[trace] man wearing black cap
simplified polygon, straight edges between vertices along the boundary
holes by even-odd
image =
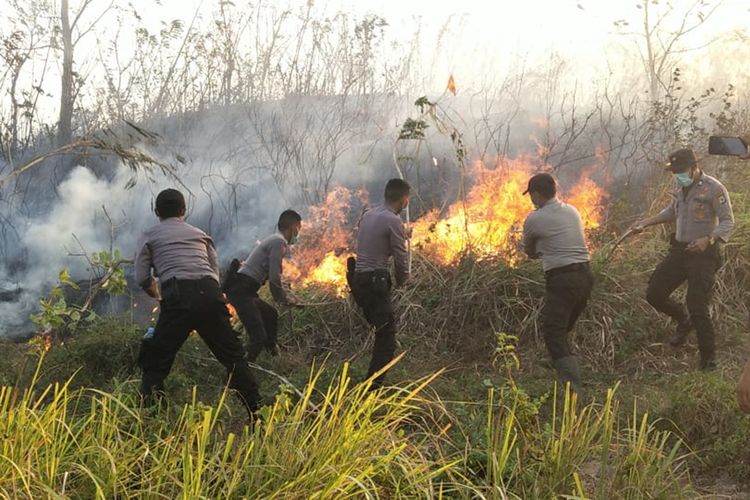
[[[710,370],[716,368],[714,331],[709,310],[715,279],[715,275],[721,264],[720,242],[727,242],[734,224],[734,220],[728,192],[718,180],[701,172],[695,153],[690,149],[680,149],[670,155],[666,170],[672,172],[675,183],[671,204],[656,215],[638,222],[631,229],[638,233],[648,226],[676,221],[676,232],[672,234],[670,250],[651,276],[646,296],[649,303],[657,310],[668,315],[678,324],[670,342],[674,346],[683,346],[691,329],[696,329],[700,354],[700,370]],[[686,280],[688,284],[686,300],[687,309],[669,296]]]
[[[176,355],[191,331],[197,331],[219,362],[227,369],[230,387],[236,390],[251,415],[259,408],[260,400],[257,383],[245,361],[242,345],[231,327],[225,301],[219,287],[219,269],[213,241],[208,235],[183,220],[186,210],[184,197],[178,190],[167,189],[157,194],[155,212],[160,222],[145,231],[139,241],[135,264],[135,280],[151,297],[160,298],[160,311],[152,339],[144,346],[141,360],[142,376],[141,391],[145,404],[153,403],[154,392],[163,392],[163,382],[170,371]],[[156,283],[155,276],[159,278],[160,292]]]
[[[586,305],[593,286],[593,276],[589,264],[590,258],[585,239],[581,218],[576,208],[559,200],[556,196],[557,191],[555,179],[550,174],[542,173],[532,177],[524,194],[528,194],[536,209],[525,219],[523,237],[524,250],[531,259],[541,258],[545,275],[545,296],[541,322],[545,343],[561,383],[570,385],[571,390],[578,392],[581,388],[581,376],[578,361],[571,349],[568,336]]]

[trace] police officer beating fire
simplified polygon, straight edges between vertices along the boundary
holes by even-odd
[[[160,311],[153,337],[144,343],[141,362],[142,373],[141,392],[145,404],[152,404],[156,396],[163,391],[163,383],[170,371],[177,353],[192,330],[196,330],[216,358],[226,368],[229,379],[229,387],[236,390],[252,418],[261,401],[256,381],[245,361],[242,345],[230,324],[225,301],[219,287],[219,268],[214,243],[206,233],[184,221],[186,207],[183,195],[175,189],[165,189],[158,194],[155,204],[155,212],[161,222],[146,230],[139,239],[135,264],[135,280],[151,297],[160,298]],[[160,289],[154,277],[159,279]]]
[[[655,270],[649,282],[646,297],[648,302],[657,310],[671,317],[678,324],[669,344],[678,347],[685,343],[690,332],[694,329],[697,333],[701,371],[716,369],[714,330],[709,309],[715,281],[715,276],[722,263],[720,244],[728,241],[734,222],[731,204],[727,190],[718,180],[704,173],[698,166],[698,159],[692,149],[680,149],[670,155],[666,170],[673,174],[675,184],[670,205],[654,216],[637,222],[631,230],[638,233],[648,226],[676,221],[676,231],[671,237],[671,245],[667,254]],[[687,280],[686,308],[670,297],[673,291]]]
[[[252,250],[245,262],[233,261],[223,287],[230,304],[235,308],[248,336],[247,351],[248,360],[254,361],[264,348],[272,355],[277,355],[278,313],[274,307],[261,299],[258,295],[258,290],[267,280],[273,298],[278,304],[299,306],[299,301],[285,289],[282,283],[283,259],[288,253],[288,245],[296,243],[301,227],[302,217],[293,210],[286,210],[280,215],[277,225],[278,232],[266,238]]]
[[[396,178],[388,181],[385,188],[384,204],[367,210],[360,220],[357,241],[356,259],[349,257],[347,277],[355,301],[362,309],[368,323],[375,327],[375,338],[372,356],[367,373],[368,379],[384,367],[393,359],[396,347],[396,321],[391,300],[391,278],[388,268],[389,257],[394,256],[396,286],[402,286],[409,279],[408,256],[406,245],[407,237],[402,220],[399,215],[409,203],[410,187],[407,182]],[[380,387],[384,384],[385,374],[381,374],[372,383],[373,390]]]
[[[570,346],[569,336],[578,318],[585,308],[593,287],[594,279],[589,265],[590,258],[585,239],[582,221],[576,208],[557,199],[556,181],[549,173],[539,173],[530,178],[526,192],[536,208],[524,221],[523,244],[525,252],[532,259],[541,258],[545,276],[545,290],[544,303],[541,313],[541,324],[544,340],[560,382],[565,385],[570,384],[571,391],[580,392],[582,383],[580,369],[577,359]]]

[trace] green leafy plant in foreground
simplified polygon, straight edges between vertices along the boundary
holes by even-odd
[[[41,330],[58,329],[65,327],[74,330],[82,320],[88,322],[92,321],[96,318],[96,314],[92,311],[85,311],[82,306],[71,304],[66,300],[64,292],[64,287],[68,287],[74,290],[79,290],[78,284],[72,281],[67,270],[63,270],[58,275],[58,283],[50,292],[48,297],[40,299],[39,303],[40,307],[40,312],[31,315],[31,319]]]
[[[75,332],[81,323],[89,323],[98,317],[92,309],[94,298],[102,291],[112,296],[121,295],[127,292],[128,287],[123,265],[131,262],[122,258],[118,248],[110,251],[105,250],[94,253],[86,257],[89,265],[90,274],[89,281],[85,296],[80,303],[72,303],[66,298],[65,289],[80,291],[80,285],[72,280],[68,270],[62,270],[58,275],[58,281],[46,297],[39,300],[40,312],[31,315],[31,319],[42,332],[60,331]]]

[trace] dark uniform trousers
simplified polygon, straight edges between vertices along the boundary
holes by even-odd
[[[690,253],[685,250],[686,244],[674,241],[666,256],[656,268],[650,279],[646,296],[648,302],[657,310],[666,314],[679,323],[684,324],[689,320],[697,331],[698,344],[702,360],[706,361],[713,360],[715,352],[715,336],[709,309],[715,282],[715,276],[722,263],[721,249],[716,244],[708,247],[703,253]],[[686,310],[684,305],[671,298],[671,294],[687,280]]]
[[[568,335],[586,306],[593,287],[594,279],[588,262],[573,264],[549,270],[545,274],[545,296],[542,311],[542,329],[545,343],[551,358],[555,360],[573,355],[569,342]]]
[[[230,304],[235,308],[248,336],[248,342],[246,347],[248,360],[253,363],[265,347],[270,352],[275,352],[278,333],[278,314],[275,308],[258,297],[258,291],[261,285],[254,279],[242,273],[235,273],[227,282],[224,289]]]
[[[355,272],[351,278],[351,284],[352,293],[356,303],[361,307],[368,323],[375,327],[375,338],[372,355],[367,374],[368,378],[385,366],[393,359],[396,348],[396,322],[391,301],[390,289],[392,285],[389,273],[385,270],[375,270],[377,271]],[[382,374],[373,381],[373,388],[381,387],[384,382],[385,374]]]
[[[141,390],[145,400],[150,401],[154,391],[163,391],[163,382],[171,370],[176,355],[191,331],[196,330],[216,358],[226,368],[229,379],[229,387],[237,391],[242,401],[251,412],[257,410],[260,403],[260,398],[257,383],[243,357],[244,351],[235,331],[231,327],[228,312],[218,284],[211,277],[197,280],[169,280],[162,285],[162,294],[161,309],[152,338],[144,343],[141,360],[141,367],[143,372]]]

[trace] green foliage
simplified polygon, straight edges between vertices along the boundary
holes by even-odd
[[[402,126],[399,136],[399,140],[421,140],[425,139],[425,132],[429,125],[422,119],[415,120],[411,118],[407,118]]]
[[[509,380],[512,380],[514,371],[520,369],[520,361],[517,355],[516,350],[518,340],[519,340],[517,336],[504,333],[496,333],[495,361],[501,364]]]
[[[46,298],[39,299],[40,311],[31,315],[31,320],[43,331],[57,331],[64,330],[69,333],[75,332],[79,327],[81,323],[89,323],[96,319],[98,315],[90,308],[94,297],[102,290],[113,296],[125,294],[128,286],[123,266],[126,262],[122,257],[118,249],[113,251],[102,251],[94,253],[88,258],[91,273],[89,287],[84,301],[80,304],[70,303],[65,294],[66,289],[78,291],[81,287],[72,280],[67,270],[61,271],[58,276],[58,282],[52,289]]]
[[[687,476],[685,456],[680,454],[683,445],[667,431],[658,431],[645,414],[640,421],[634,419],[624,428],[619,428],[618,409],[612,390],[601,405],[593,403],[581,407],[575,395],[566,392],[561,405],[556,404],[559,398],[555,397],[549,422],[532,413],[524,412],[528,405],[526,393],[509,388],[498,397],[490,390],[487,420],[487,452],[486,479],[490,492],[513,492],[519,498],[551,498],[569,494],[576,498],[687,498],[690,492],[684,483]]]
[[[71,330],[76,330],[81,321],[90,322],[96,319],[96,314],[92,311],[88,311],[82,307],[68,303],[64,294],[64,288],[68,287],[75,290],[79,289],[78,285],[72,281],[67,270],[62,270],[58,276],[58,283],[50,292],[47,298],[40,299],[40,312],[31,315],[31,320],[42,330],[48,330],[52,329],[57,330],[64,328]]]
[[[98,275],[107,277],[101,284],[101,289],[114,296],[119,295],[123,295],[127,290],[127,282],[123,266],[123,259],[118,248],[113,251],[102,251],[92,254],[90,261],[95,271]]]
[[[93,390],[72,390],[67,382],[40,389],[32,386],[17,397],[17,391],[9,387],[0,388],[0,416],[8,442],[0,468],[0,494],[9,497],[41,498],[56,495],[84,498],[143,497],[189,498],[356,497],[378,492],[391,497],[469,496],[470,489],[457,469],[460,461],[442,456],[427,424],[420,424],[420,393],[433,377],[423,379],[396,393],[370,393],[368,385],[351,386],[345,366],[339,377],[319,394],[316,389],[318,373],[313,372],[302,398],[295,402],[285,393],[263,411],[264,423],[250,427],[236,425],[225,401],[226,393],[215,406],[206,406],[195,399],[180,408],[167,407],[151,412],[138,410],[135,398],[120,389],[113,393]]]

